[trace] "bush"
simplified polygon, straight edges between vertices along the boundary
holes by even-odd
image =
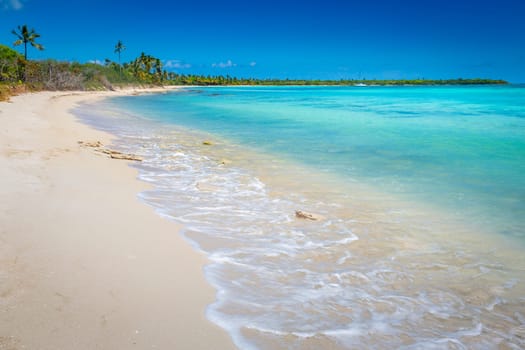
[[[20,60],[23,60],[23,57],[17,52],[4,45],[0,45],[0,82],[15,82],[19,80],[19,64]]]

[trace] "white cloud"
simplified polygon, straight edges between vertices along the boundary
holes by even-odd
[[[88,63],[91,63],[100,65],[104,65],[105,63],[104,61],[96,59],[97,60],[89,60]]]
[[[187,63],[184,63],[179,60],[167,60],[166,62],[165,60],[164,66],[165,68],[184,69],[186,69],[191,68],[191,64]]]
[[[257,65],[257,62],[253,61],[248,64],[252,67],[253,67]]]
[[[18,10],[22,8],[23,6],[23,5],[22,1],[18,0],[10,0],[11,5],[13,9]]]
[[[23,8],[23,1],[26,1],[24,0],[0,0],[0,7],[4,9],[5,10],[19,10]]]
[[[230,60],[228,60],[225,62],[214,63],[213,62],[212,67],[224,68],[235,67],[238,65]]]

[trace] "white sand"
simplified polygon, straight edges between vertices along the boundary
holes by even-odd
[[[138,201],[136,195],[147,186],[136,180],[136,171],[128,166],[128,161],[111,159],[88,148],[79,146],[77,142],[101,140],[106,145],[112,136],[92,129],[78,122],[68,111],[75,103],[114,93],[59,93],[43,92],[13,97],[10,103],[0,102],[0,349],[229,349],[234,347],[228,334],[205,318],[205,307],[214,300],[215,291],[205,282],[202,269],[207,259],[193,250],[178,233],[179,227],[155,214],[152,208]]]

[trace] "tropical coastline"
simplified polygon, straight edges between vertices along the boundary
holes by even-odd
[[[139,155],[145,160],[134,165],[139,171],[139,178],[153,186],[139,196],[160,214],[184,225],[183,235],[211,258],[205,276],[219,292],[218,298],[208,309],[208,317],[229,332],[239,348],[330,347],[334,348],[429,347],[442,342],[470,347],[520,344],[523,286],[523,223],[519,195],[523,189],[521,171],[522,90],[475,87],[366,88],[292,87],[193,88],[173,94],[115,98],[96,105],[85,105],[75,111],[87,124],[118,136],[115,143],[120,151]],[[399,166],[418,169],[399,178]],[[452,179],[469,181],[454,188]],[[403,191],[415,190],[417,196],[403,196]],[[495,127],[489,139],[485,124]],[[498,174],[485,171],[491,169],[497,166]],[[483,158],[472,158],[480,150]],[[427,186],[415,186],[422,180]],[[464,175],[471,168],[477,172]]]
[[[135,180],[136,171],[127,166],[128,161],[112,159],[78,143],[99,141],[106,146],[110,144],[112,136],[89,128],[77,122],[69,110],[79,103],[121,94],[134,94],[155,91],[132,90],[123,92],[73,93],[41,92],[13,97],[10,103],[0,103],[0,172],[2,180],[0,187],[0,284],[1,316],[0,347],[8,349],[29,348],[47,349],[186,348],[234,348],[227,334],[205,318],[205,308],[214,298],[214,291],[203,278],[202,269],[207,260],[204,256],[195,252],[177,233],[181,226],[161,218],[136,199],[136,194],[147,186]]]
[[[511,0],[492,3],[473,0],[422,2],[312,0],[307,2],[283,1],[202,0],[195,2],[160,1],[145,7],[129,1],[84,2],[0,0],[0,313],[0,350],[43,349],[218,349],[267,350],[428,349],[525,349],[525,48],[523,43],[525,2]]]
[[[91,91],[128,89],[139,86],[153,88],[177,86],[343,86],[448,86],[506,85],[510,83],[502,79],[475,78],[437,79],[350,79],[346,78],[336,79],[301,79],[259,78],[216,75],[180,74],[166,69],[160,58],[142,52],[140,56],[129,62],[121,63],[120,54],[125,48],[119,39],[116,50],[119,54],[119,62],[114,62],[107,59],[104,65],[97,63],[66,62],[50,59],[43,61],[33,61],[27,59],[27,51],[22,55],[6,46],[0,44],[0,100],[6,100],[10,96],[29,91],[56,90],[70,91],[81,90]],[[26,36],[30,36],[26,25],[21,30]],[[21,40],[25,40],[21,34]]]
[[[1,105],[1,164],[3,183],[1,190],[3,282],[1,292],[4,304],[2,346],[62,348],[76,344],[76,348],[114,348],[131,344],[138,347],[233,348],[229,333],[238,348],[326,347],[381,346],[388,333],[388,344],[431,346],[445,336],[468,347],[478,342],[486,344],[521,344],[521,278],[524,267],[520,246],[495,234],[476,217],[472,223],[432,208],[387,196],[379,186],[362,184],[364,179],[340,182],[324,175],[318,169],[292,165],[282,158],[234,144],[216,134],[170,125],[151,101],[175,98],[186,100],[175,105],[186,109],[189,97],[206,103],[189,114],[197,123],[202,117],[220,115],[208,105],[220,95],[255,110],[240,113],[256,122],[272,122],[256,114],[268,112],[254,100],[247,104],[242,95],[253,96],[254,88],[186,89],[170,94],[172,89],[127,90],[114,92],[47,92],[20,95]],[[326,88],[292,88],[295,94],[305,90],[317,107],[316,95],[337,108],[333,95],[327,99]],[[182,118],[188,109],[177,112],[163,103],[161,111]],[[300,308],[297,301],[314,307],[291,317]],[[129,168],[126,161],[112,157],[144,160]],[[458,311],[462,304],[461,321],[447,319]],[[265,94],[282,91],[266,88],[254,92]],[[242,284],[265,280],[254,289]],[[137,192],[141,200],[156,209],[157,213],[137,201]],[[275,96],[269,95],[274,109],[279,103]],[[407,108],[394,103],[398,115]],[[363,96],[363,90],[357,87],[350,91]],[[338,305],[334,311],[325,310],[325,305]],[[74,121],[75,115],[92,128]],[[442,333],[432,335],[437,323]],[[290,116],[284,104],[278,108]],[[182,235],[202,254],[196,253]],[[518,240],[522,230],[515,225]],[[231,94],[242,94],[237,102]],[[266,305],[280,312],[268,312]],[[377,316],[386,323],[374,323]],[[411,318],[419,320],[413,329]],[[137,176],[148,185],[132,179]],[[234,130],[242,131],[238,121]]]

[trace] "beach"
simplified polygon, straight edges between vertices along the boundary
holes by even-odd
[[[124,92],[81,92],[77,93],[45,92],[20,95],[0,104],[0,254],[0,349],[153,349],[229,349],[234,347],[227,333],[206,319],[205,309],[215,299],[215,291],[205,280],[202,270],[207,261],[205,256],[195,251],[178,233],[180,226],[159,216],[149,207],[137,200],[137,194],[148,186],[136,179],[136,170],[128,166],[129,161],[113,159],[78,143],[99,141],[104,145],[110,144],[112,136],[79,123],[69,111],[78,103],[113,95],[136,93],[132,90]]]
[[[46,92],[22,95],[0,105],[0,300],[1,306],[0,349],[118,349],[123,348],[240,349],[457,348],[481,349],[523,347],[525,336],[523,233],[522,206],[523,128],[522,89],[491,87],[462,88],[446,87],[359,88],[303,87],[194,87],[170,93],[168,88],[103,92]]]

